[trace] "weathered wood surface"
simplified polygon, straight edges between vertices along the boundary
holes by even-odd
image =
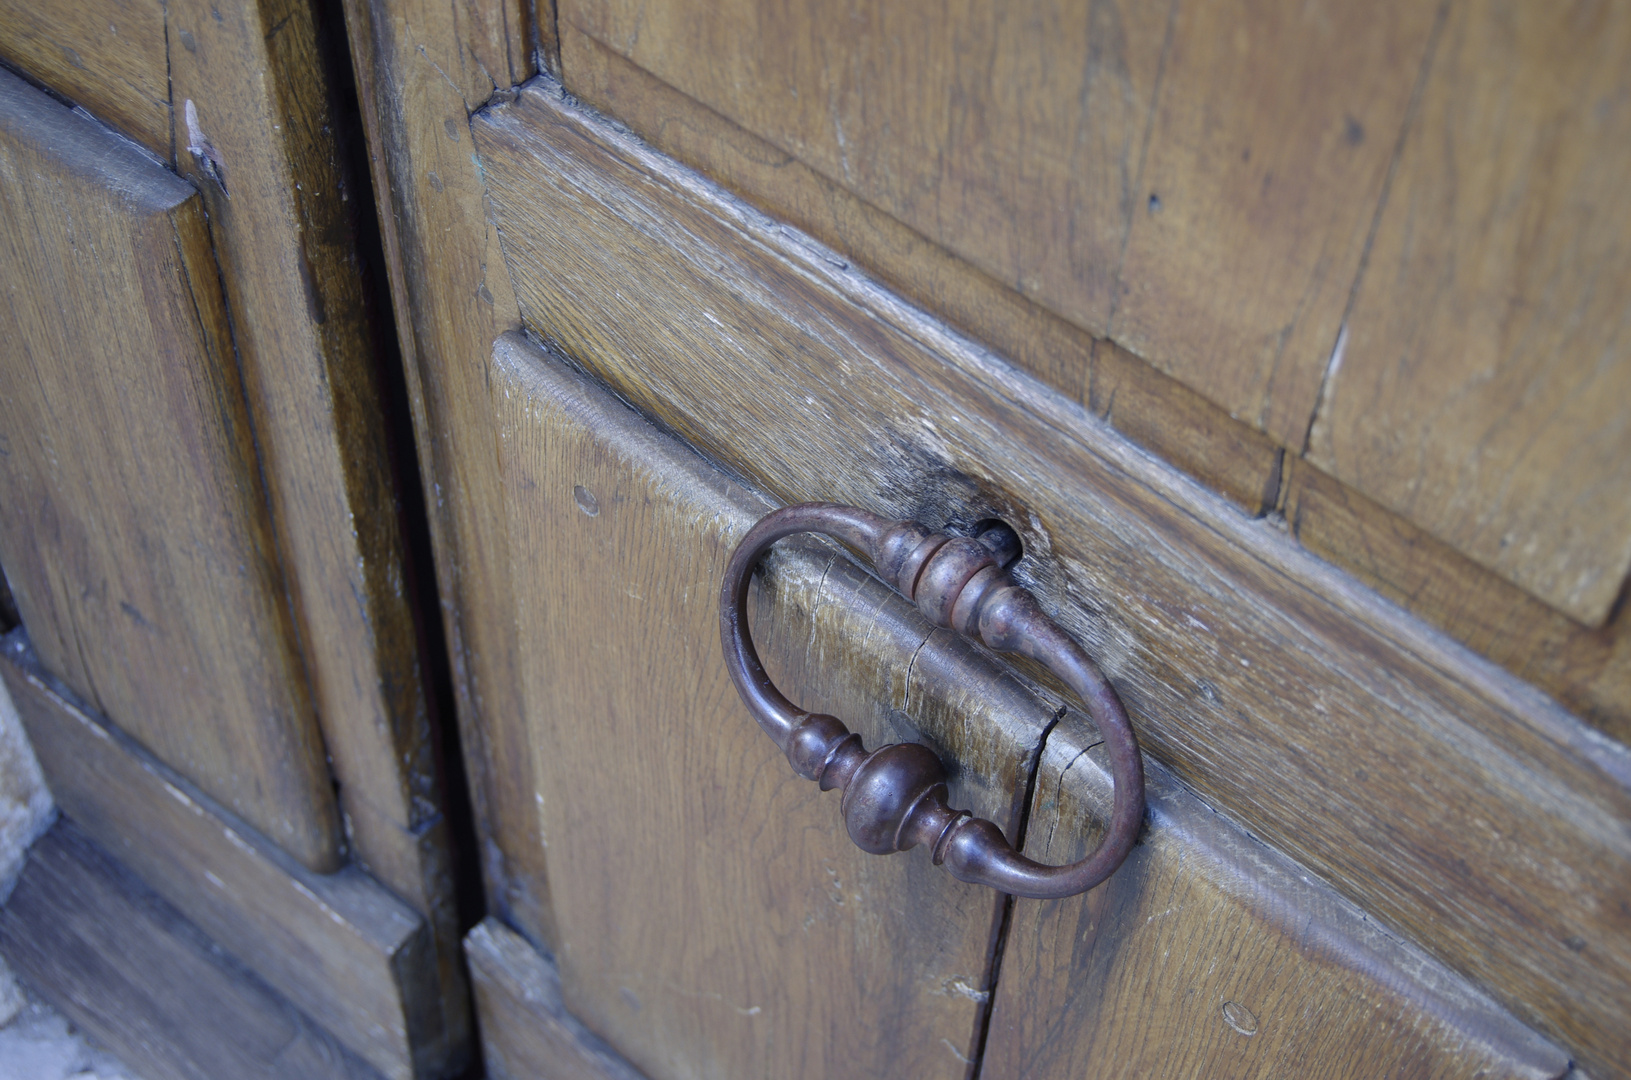
[[[465,944],[481,1025],[484,1067],[490,1080],[644,1080],[639,1073],[565,1009],[556,965],[498,920],[487,918],[467,935]]]
[[[716,582],[734,541],[767,507],[762,499],[530,344],[510,335],[495,350],[495,387],[517,576],[529,723],[538,737],[537,773],[570,1006],[655,1076],[802,1074],[789,1060],[816,1056],[810,1075],[960,1075],[944,1048],[977,1058],[977,1023],[931,1039],[898,1014],[905,984],[984,1006],[992,978],[937,979],[919,970],[924,940],[946,935],[943,891],[953,891],[973,947],[982,948],[1002,899],[953,883],[920,852],[880,860],[850,849],[832,800],[794,777],[730,692],[717,651]],[[1059,1075],[1237,1075],[1246,1061],[1261,1075],[1559,1076],[1569,1059],[1437,963],[1369,923],[1359,911],[1206,807],[1152,763],[1151,831],[1112,887],[1085,901],[1093,940],[1067,947],[1056,919],[1083,905],[1016,902],[1012,921],[1037,935],[1022,944],[1010,929],[1003,959],[991,1076],[1052,1075],[1041,1062],[1071,1062]],[[779,685],[798,703],[855,721],[868,741],[926,741],[954,766],[953,800],[1021,832],[1021,799],[1035,787],[1028,848],[1048,862],[1080,857],[1108,814],[1110,781],[1092,756],[1097,734],[1059,699],[951,633],[931,628],[908,602],[827,548],[788,544],[770,557],[758,591],[753,632]],[[1234,994],[1255,1004],[1263,1029],[1246,1054],[1199,1020]],[[1297,1025],[1270,1007],[1288,1002],[1320,1022]],[[549,1040],[508,1035],[540,1057]],[[850,949],[857,942],[890,942],[873,957]]]
[[[165,0],[77,0],[71,3],[40,3],[35,0],[0,0],[0,56],[31,78],[68,98],[170,164],[176,159],[172,139],[168,56],[166,50]]]
[[[571,1011],[652,1077],[772,1074],[789,1078],[964,1077],[982,1008],[1000,897],[949,878],[925,857],[881,859],[856,849],[843,829],[836,796],[798,779],[740,705],[718,650],[718,582],[735,543],[769,505],[558,365],[545,367],[526,342],[507,336],[494,352],[493,380],[504,503],[511,548],[517,636],[524,648],[523,711],[487,724],[526,724],[533,746],[532,787],[523,803],[487,801],[495,814],[540,820],[557,937],[552,942]],[[809,547],[779,555],[775,587],[760,594],[762,647],[782,686],[807,707],[841,715],[872,745],[920,737],[964,765],[950,785],[956,803],[1014,830],[1035,740],[1052,715],[1000,670],[957,682],[943,669],[968,648],[928,649],[933,627],[832,551]]]
[[[1511,1077],[1556,1078],[1569,1071],[1569,1057],[1465,983],[1310,878],[1304,869],[1258,842],[1178,784],[1163,767],[1149,770],[1149,823],[1144,838],[1111,880],[1087,895],[1051,902],[1017,900],[1008,930],[982,1074],[1020,1080],[1170,1077]],[[1113,786],[1096,730],[1073,714],[1051,731],[1034,786],[1026,853],[1041,862],[1061,862],[1082,857],[1108,821]]]
[[[332,790],[286,597],[203,207],[194,189],[128,143],[7,73],[0,72],[0,242],[5,248],[9,332],[0,337],[0,501],[0,549],[22,616],[46,665],[146,746],[311,868],[332,870],[340,859],[341,840]]]
[[[1258,2],[1075,5],[1042,0],[948,11],[933,3],[870,5],[711,3],[642,4],[631,0],[560,0],[560,21],[729,118],[1020,293],[1090,332],[1107,335],[1278,441],[1300,450],[1434,22],[1435,6],[1408,2],[1326,4],[1314,9]]]
[[[659,149],[681,159],[767,211],[803,228],[866,268],[908,298],[972,334],[1026,370],[1077,399],[1141,445],[1152,449],[1256,514],[1271,504],[1281,451],[1271,440],[1164,374],[1022,296],[1013,286],[984,274],[817,171],[662,82],[564,21],[561,27],[567,85],[576,96],[628,124]]]
[[[491,342],[520,320],[496,238],[484,219],[482,184],[470,141],[469,114],[502,88],[528,77],[529,67],[510,68],[508,57],[526,54],[509,36],[519,25],[520,4],[462,3],[451,5],[402,0],[346,0],[346,21],[367,137],[400,343],[403,352],[455,683],[463,748],[480,816],[487,791],[528,798],[528,745],[500,741],[526,734],[497,724],[489,732],[483,717],[512,715],[518,706],[515,642],[504,613],[512,602],[505,585],[508,558],[502,526],[481,516],[478,508],[496,506],[496,476],[462,462],[492,459],[494,440],[486,383]],[[543,879],[536,822],[507,822],[520,831],[482,854],[489,903],[495,911],[537,937],[549,922],[547,893],[508,894],[504,882]],[[522,863],[512,868],[491,861],[500,850]],[[469,620],[469,612],[491,612],[494,619]]]
[[[1346,348],[1332,363],[1309,454],[1323,469],[1588,626],[1600,626],[1621,594],[1631,558],[1631,227],[1624,185],[1631,160],[1631,10],[1619,4],[1518,6],[1474,0],[1454,5],[1404,146],[1347,325]]]
[[[1601,629],[1588,628],[1458,552],[1305,461],[1287,457],[1280,495],[1280,512],[1289,531],[1311,551],[1341,566],[1383,595],[1427,619],[1474,650],[1547,691],[1594,726],[1624,743],[1631,742],[1631,619],[1623,615]]]
[[[561,25],[568,85],[580,98],[625,122],[657,148],[681,159],[765,210],[810,232],[914,302],[993,348],[1006,359],[1081,402],[1090,412],[1254,514],[1282,508],[1295,534],[1315,551],[1491,659],[1553,695],[1599,728],[1631,741],[1631,637],[1618,621],[1594,632],[1563,616],[1321,472],[1181,384],[1109,342],[1096,339],[990,278],[800,162],[651,76],[567,23]]]
[[[381,1072],[395,1080],[439,1076],[457,1065],[462,1044],[450,1041],[443,1020],[435,951],[425,919],[352,864],[331,875],[312,874],[236,819],[121,733],[80,707],[35,664],[20,628],[8,636],[0,653],[0,669],[59,806],[98,843],[126,865],[214,940]]]
[[[208,210],[270,500],[320,727],[335,775],[352,852],[362,865],[430,919],[437,935],[443,981],[444,1031],[454,1044],[467,1038],[469,1007],[462,966],[434,744],[420,668],[419,644],[406,584],[401,516],[386,431],[375,321],[386,314],[370,309],[354,216],[375,212],[355,198],[356,181],[342,166],[335,88],[321,48],[313,6],[300,0],[265,0],[226,7],[205,0],[170,0],[167,17],[180,169],[201,188]]]
[[[1174,2],[1158,100],[1153,103],[1138,173],[1139,182],[1107,335],[1296,452],[1301,450],[1418,75],[1427,60],[1439,5],[1408,0],[1291,5],[1260,0]]]
[[[932,522],[1002,516],[1022,531],[1035,584],[1059,618],[1099,655],[1127,701],[1142,739],[1183,780],[1385,922],[1421,942],[1601,1072],[1628,1065],[1620,1019],[1631,982],[1631,916],[1613,901],[1631,869],[1631,768],[1626,754],[1537,693],[1411,619],[1302,551],[1270,523],[1247,518],[1070,405],[873,286],[828,250],[759,215],[622,133],[566,105],[543,84],[479,116],[476,128],[492,205],[527,324],[680,434],[785,499],[830,497]]]
[[[230,956],[65,818],[32,848],[17,887],[0,913],[0,949],[16,970],[75,1023],[147,1080],[374,1080],[381,1076]]]

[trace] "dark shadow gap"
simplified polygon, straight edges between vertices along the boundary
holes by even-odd
[[[390,292],[387,261],[375,207],[389,204],[377,202],[344,13],[338,0],[316,0],[314,12],[322,58],[333,94],[333,119],[341,169],[347,189],[374,350],[375,377],[381,397],[388,460],[397,501],[399,527],[404,543],[404,591],[414,615],[422,682],[448,834],[455,904],[460,939],[486,915],[487,903],[480,867],[476,822],[456,716],[453,679],[435,569],[435,561],[402,351]],[[478,1053],[463,1080],[474,1080],[483,1075]]]

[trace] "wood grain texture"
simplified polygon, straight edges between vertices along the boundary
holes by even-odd
[[[166,49],[165,0],[77,0],[73,3],[42,4],[28,0],[0,0],[0,56],[32,79],[71,100],[170,164],[176,158],[171,139],[169,67]]]
[[[640,1074],[567,1011],[562,1000],[559,974],[553,963],[513,931],[489,917],[471,931],[465,941],[482,1033],[484,1066],[489,1080],[643,1080]]]
[[[1405,145],[1347,326],[1346,348],[1330,372],[1310,447],[1311,460],[1339,479],[1588,626],[1601,626],[1621,592],[1631,560],[1631,312],[1631,212],[1622,193],[1631,155],[1631,11],[1615,4],[1530,7],[1471,1],[1454,7]]]
[[[1505,580],[1427,537],[1389,544],[1384,537],[1418,537],[1419,530],[1315,469],[1296,469],[1273,442],[1173,379],[1109,342],[1094,338],[1008,289],[781,151],[668,86],[564,22],[562,28],[568,84],[577,96],[626,123],[657,148],[691,165],[757,206],[804,229],[914,302],[988,345],[1016,365],[1077,400],[1112,426],[1254,514],[1265,510],[1265,492],[1277,492],[1278,507],[1297,502],[1297,535],[1314,550],[1472,648],[1550,693],[1596,726],[1623,741],[1631,737],[1631,658],[1619,644],[1627,635],[1609,629],[1591,632],[1518,594]],[[1318,498],[1290,488],[1317,484]]]
[[[492,204],[527,324],[674,430],[784,499],[837,498],[898,516],[1010,520],[1034,557],[1028,576],[1059,619],[1091,646],[1122,693],[1145,745],[1185,782],[1380,919],[1422,944],[1578,1055],[1590,1072],[1626,1066],[1618,1018],[1631,983],[1628,914],[1613,899],[1631,868],[1627,754],[1545,698],[1377,598],[1302,550],[1272,524],[1247,518],[1088,416],[866,281],[828,250],[748,208],[619,131],[565,104],[542,84],[480,117],[476,127]]]
[[[921,852],[891,860],[864,854],[847,839],[835,796],[798,779],[741,705],[718,652],[718,582],[735,543],[770,505],[516,337],[505,337],[494,352],[494,388],[519,637],[526,647],[523,718],[532,736],[534,790],[521,805],[489,803],[499,814],[537,816],[545,841],[557,937],[553,942],[569,1009],[648,1075],[661,1079],[725,1075],[965,1077],[983,1004],[1000,897],[949,878]],[[805,707],[841,715],[872,745],[919,738],[963,765],[951,783],[953,801],[1014,830],[1031,753],[1053,713],[995,665],[963,681],[943,677],[972,647],[941,637],[916,611],[829,549],[778,550],[773,576],[757,596],[756,636],[780,685]]]
[[[32,848],[17,887],[0,913],[0,950],[24,978],[81,1028],[148,1080],[378,1080],[379,1074],[226,953],[180,913],[99,848],[70,821],[63,819]]]
[[[1022,368],[1077,399],[1141,445],[1156,452],[1255,514],[1265,510],[1265,493],[1274,490],[1281,451],[1270,439],[1240,422],[1182,384],[1022,296],[1012,286],[982,272],[799,160],[667,85],[564,21],[561,26],[567,85],[581,99],[626,123],[657,148],[688,163],[761,208],[815,235],[914,302],[954,324]]]
[[[223,9],[209,0],[170,0],[168,13],[179,166],[201,189],[209,214],[260,454],[318,718],[336,778],[351,848],[363,866],[432,920],[440,949],[445,1017],[441,1026],[454,1048],[468,1038],[469,997],[463,977],[434,745],[420,669],[419,642],[406,590],[402,525],[387,440],[377,345],[353,215],[373,212],[353,199],[354,180],[342,166],[335,93],[320,50],[312,5],[303,0],[260,0]]]
[[[1286,5],[1260,2],[1077,5],[1040,2],[946,9],[937,4],[852,5],[663,4],[562,0],[561,21],[725,116],[1042,306],[1095,335],[1106,335],[1287,447],[1301,448],[1434,20],[1434,7],[1418,3]]]
[[[286,598],[203,207],[194,190],[126,142],[6,73],[0,73],[0,243],[4,243],[10,332],[0,343],[0,490],[11,511],[0,518],[0,547],[21,612],[48,667],[145,745],[311,868],[333,869],[342,847],[333,795]]]
[[[1570,1068],[1569,1056],[1522,1025],[1484,996],[1309,877],[1306,871],[1233,825],[1155,765],[1149,771],[1149,823],[1145,837],[1112,879],[1089,894],[1059,901],[1015,901],[984,1059],[984,1074],[1020,1080],[1168,1077],[1560,1077]],[[1036,781],[1026,853],[1039,861],[1059,862],[1082,857],[1101,833],[1111,807],[1112,782],[1096,729],[1073,715],[1051,731]]]
[[[1156,103],[1169,5],[1027,3],[967,6],[951,13],[931,3],[833,5],[810,2],[764,7],[745,1],[658,4],[560,0],[559,20],[716,111],[1005,284],[1086,330],[1102,334],[1111,320],[1120,255],[1140,196],[1137,175],[1150,111]],[[566,54],[563,66],[570,84],[574,67]]]
[[[547,356],[512,336],[499,342],[495,365],[512,529],[528,533],[522,592],[520,632],[529,644],[528,708],[542,745],[538,769],[571,1001],[597,1020],[655,1076],[759,1074],[758,1046],[735,1041],[717,1003],[744,1000],[706,966],[768,982],[751,1000],[766,1003],[801,991],[772,988],[779,973],[813,1000],[790,1013],[765,1003],[753,1019],[779,1047],[826,1039],[816,1075],[935,1075],[942,1050],[888,1013],[900,996],[870,959],[850,958],[811,926],[816,918],[853,923],[844,930],[891,943],[880,958],[912,966],[916,942],[933,926],[935,877],[922,853],[882,859],[822,849],[821,833],[848,846],[827,799],[789,775],[773,749],[738,743],[738,735],[767,744],[729,695],[717,706],[713,576],[695,564],[720,561],[765,506],[758,497]],[[1070,1061],[1058,1076],[1373,1075],[1558,1077],[1569,1059],[1424,954],[1384,933],[1298,867],[1248,838],[1151,764],[1151,831],[1107,894],[1061,904],[1017,903],[1016,926],[1086,908],[1092,938],[1066,947],[1052,921],[1022,946],[1010,930],[999,988],[998,1045],[986,1050],[991,1075],[1020,1076],[1016,1062]],[[956,636],[928,626],[909,603],[841,557],[814,545],[778,549],[765,564],[753,629],[777,681],[801,705],[863,720],[869,747],[884,739],[926,741],[954,766],[954,802],[993,816],[1014,836],[1038,747],[1047,740],[1027,844],[1034,857],[1054,862],[1081,857],[1102,829],[1112,794],[1095,730],[1059,699]],[[1253,1001],[1264,1024],[1249,1054],[1197,1022],[1225,991]],[[711,1056],[704,1067],[665,1033],[674,996],[703,999]],[[821,997],[846,991],[882,1017],[843,1025]],[[842,915],[813,900],[821,868],[841,882]],[[1287,1024],[1267,1006],[1292,1004],[1318,1023]],[[540,1058],[551,1039],[508,1035]],[[991,981],[941,984],[976,999]],[[546,971],[530,993],[554,1008]],[[619,882],[646,880],[637,897],[619,900]],[[866,1038],[874,1022],[893,1034],[880,1048]],[[785,1055],[765,1063],[775,1074],[796,1075]],[[707,743],[721,744],[722,768],[709,769]],[[797,946],[781,941],[798,924]]]
[[[58,805],[100,845],[126,865],[214,940],[386,1076],[397,1080],[442,1076],[452,1061],[442,1020],[435,950],[425,920],[354,864],[326,876],[310,873],[122,734],[80,706],[34,662],[21,629],[9,635],[0,651],[0,670]]]
[[[1598,729],[1624,743],[1631,743],[1631,620],[1620,618],[1599,629],[1587,628],[1481,566],[1302,459],[1288,458],[1281,493],[1281,514],[1291,533],[1312,551],[1338,564],[1390,599],[1429,620],[1476,651],[1546,691]]]
[[[470,469],[469,460],[491,461],[495,445],[486,385],[491,342],[520,321],[495,234],[484,220],[482,182],[470,141],[468,113],[493,95],[490,40],[480,28],[492,23],[462,18],[463,8],[401,0],[347,0],[346,21],[371,160],[398,332],[407,377],[453,671],[462,745],[478,802],[491,790],[516,798],[528,797],[530,748],[501,740],[525,737],[525,731],[480,722],[485,715],[510,716],[518,706],[515,642],[503,615],[513,603],[505,585],[508,557],[503,529],[475,509],[498,505],[491,469]],[[547,892],[505,893],[504,883],[544,880],[536,823],[529,819],[482,853],[483,869],[491,908],[530,934],[543,935],[549,923]],[[495,621],[464,622],[468,611],[493,612]],[[494,859],[521,859],[514,869]]]
[[[1428,50],[1438,5],[1407,0],[1378,3],[1328,2],[1292,5],[1266,0],[1176,3],[1158,102],[1154,108],[1108,336],[1292,450],[1301,450],[1411,96]]]

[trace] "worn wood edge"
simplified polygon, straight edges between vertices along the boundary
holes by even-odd
[[[1342,568],[1391,601],[1428,618],[1451,635],[1518,677],[1551,694],[1595,729],[1622,743],[1631,743],[1631,619],[1620,617],[1599,630],[1589,630],[1514,584],[1499,578],[1453,549],[1303,459],[1288,459],[1277,512],[1294,538],[1317,555]]]
[[[99,843],[143,877],[155,890],[289,999],[324,1022],[346,1044],[390,1078],[428,1076],[447,1064],[437,1025],[424,1024],[426,996],[439,1009],[433,949],[425,919],[355,866],[327,875],[311,873],[123,734],[79,706],[69,692],[33,662],[24,629],[0,639],[0,668],[59,806]],[[368,958],[368,968],[354,974],[374,990],[369,1002],[334,983],[332,965],[356,956]],[[202,856],[188,856],[188,847],[203,848]]]
[[[658,79],[565,20],[561,26],[566,88],[586,104],[630,128],[652,146],[705,173],[741,199],[804,230],[927,311],[945,320],[1045,384],[1075,400],[1123,434],[1255,515],[1284,506],[1293,458],[1304,471],[1299,448],[1283,451],[1272,440],[1146,362],[1109,341],[1099,340],[1027,301],[779,150]],[[1590,650],[1572,619],[1554,632],[1569,639],[1556,666],[1540,668],[1526,659],[1534,652],[1525,636],[1496,648],[1505,619],[1479,602],[1480,592],[1510,588],[1505,579],[1470,562],[1477,572],[1464,602],[1447,609],[1424,596],[1391,591],[1388,598],[1583,714],[1588,722],[1621,741],[1631,740],[1631,695],[1614,692],[1631,678],[1631,659],[1617,663],[1616,673],[1598,681],[1572,675],[1571,654]],[[1334,545],[1310,542],[1311,552],[1374,585],[1363,559]],[[1426,554],[1425,572],[1465,576],[1465,557],[1449,548]],[[1535,599],[1535,620],[1560,623],[1555,610]],[[1613,639],[1631,638],[1622,619],[1611,624]],[[1378,507],[1401,530],[1414,530],[1404,519]],[[1249,469],[1231,465],[1243,455],[1262,464]],[[865,228],[844,227],[849,215],[866,221]]]
[[[0,913],[0,949],[28,982],[78,1025],[151,1080],[173,1077],[212,1080],[228,1068],[232,1077],[298,1080],[379,1080],[380,1074],[222,949],[127,868],[120,865],[68,819],[63,819],[32,848],[17,888]],[[283,1044],[250,1046],[245,1031],[259,1035],[287,1033]],[[148,965],[132,970],[132,962],[143,955]],[[95,926],[95,937],[85,931],[85,923]]]
[[[644,1076],[568,1012],[562,1000],[560,978],[553,961],[504,924],[489,916],[466,935],[465,946],[476,997],[488,1075],[498,1080],[642,1080]]]
[[[478,162],[465,150],[459,176],[436,177],[445,191],[427,191],[429,174],[446,169],[435,153],[444,135],[435,110],[469,134],[469,114],[491,98],[492,84],[479,85],[479,95],[451,80],[436,58],[463,50],[454,20],[409,26],[405,0],[344,0],[354,74],[370,153],[379,222],[434,552],[437,584],[454,682],[456,716],[476,819],[492,823],[488,783],[520,791],[530,749],[495,746],[479,720],[488,708],[504,715],[518,699],[513,676],[512,642],[473,640],[466,608],[481,609],[503,576],[507,552],[493,530],[479,530],[461,515],[467,500],[447,496],[483,479],[463,472],[458,451],[465,441],[494,444],[483,373],[494,337],[521,322],[494,231],[485,225]],[[489,904],[542,939],[549,936],[552,919],[546,886],[523,893],[506,889],[508,861],[541,851],[535,823],[527,822],[514,837],[497,838],[479,853]],[[479,271],[471,281],[462,276],[473,265]],[[480,238],[472,236],[473,223],[480,223]]]
[[[1119,487],[1147,492],[1133,514],[1188,521],[1204,565],[1235,566],[1231,574],[1273,585],[1285,610],[1318,614],[1327,635],[1338,625],[1331,616],[1352,624],[1357,644],[1352,659],[1393,654],[1410,677],[1410,692],[1427,696],[1396,701],[1379,682],[1372,688],[1422,748],[1438,746],[1452,759],[1481,762],[1495,769],[1486,778],[1527,800],[1536,814],[1567,823],[1580,844],[1611,860],[1623,857],[1626,830],[1613,807],[1624,806],[1627,789],[1615,773],[1626,752],[1518,681],[1480,662],[1394,606],[1353,587],[1351,579],[1302,551],[1282,533],[1277,538],[1244,531],[1252,522],[1185,477],[1172,482],[1171,469],[1103,427],[1095,434],[1091,418],[1047,398],[1047,391],[992,358],[974,355],[955,359],[925,346],[936,361],[916,377],[937,394],[967,391],[986,410],[1022,420],[1029,436],[1102,470]],[[544,130],[556,123],[576,149],[560,151],[558,166],[585,152],[629,169],[629,181],[652,189],[640,198],[672,199],[718,221],[722,229],[774,261],[785,262],[790,285],[803,275],[814,291],[832,299],[865,298],[870,285],[862,280],[847,294],[822,276],[851,270],[837,258],[813,267],[796,251],[823,250],[790,229],[772,223],[758,233],[750,226],[764,217],[734,202],[722,209],[710,200],[730,200],[713,185],[662,159],[643,163],[637,141],[553,97],[528,89],[515,104],[484,115],[479,126],[490,152],[510,140],[551,142]],[[1253,825],[1311,863],[1335,874],[1342,887],[1407,923],[1427,916],[1426,933],[1456,927],[1439,908],[1471,905],[1481,916],[1503,917],[1483,896],[1457,897],[1431,888],[1432,866],[1418,859],[1403,864],[1402,876],[1417,878],[1412,892],[1399,893],[1400,875],[1379,875],[1374,866],[1361,876],[1343,876],[1344,851],[1304,842],[1308,832],[1259,798],[1246,809],[1266,818]],[[1585,969],[1557,960],[1562,934],[1515,949],[1512,962],[1489,976],[1504,978],[1527,966],[1526,979],[1541,978],[1564,1012],[1549,1013],[1552,1028],[1570,1030],[1604,1022],[1599,1008],[1589,1021],[1572,1011],[1587,989],[1557,979],[1563,968],[1588,976],[1599,992],[1624,980],[1601,965],[1606,957],[1593,957]],[[931,325],[921,338],[902,328],[902,340],[960,341],[955,333]],[[1484,970],[1486,954],[1452,950],[1464,969]],[[1574,918],[1612,922],[1612,914],[1594,907],[1571,909]],[[891,321],[887,293],[883,306],[861,308],[867,320]],[[1430,661],[1435,652],[1467,665],[1460,673]],[[1522,860],[1501,864],[1520,878],[1529,871]],[[537,128],[531,135],[520,113],[534,109]],[[636,381],[622,390],[647,404]],[[1373,860],[1383,854],[1380,838],[1367,846]],[[1532,702],[1539,718],[1514,711]],[[904,325],[911,326],[911,309],[902,303]],[[671,419],[683,426],[686,413],[676,409]],[[1334,600],[1321,592],[1320,581],[1337,593]],[[1024,402],[1042,396],[1034,412]],[[1598,1041],[1595,1048],[1612,1052],[1611,1044]],[[1511,988],[1507,1004],[1520,1008]],[[1128,483],[1129,470],[1144,480]],[[1258,522],[1264,534],[1279,531]]]
[[[1234,504],[1130,440],[1082,407],[972,339],[896,296],[818,241],[754,208],[707,178],[654,151],[630,131],[580,107],[552,80],[539,76],[521,94],[588,132],[638,169],[724,219],[795,265],[801,272],[920,342],[961,374],[1032,417],[1056,435],[1104,461],[1132,481],[1148,487],[1217,535],[1221,542],[1256,559],[1311,594],[1325,598],[1379,634],[1423,660],[1443,676],[1491,703],[1514,729],[1525,728],[1631,790],[1631,749],[1591,728],[1548,695],[1496,665],[1302,547],[1283,530],[1240,511]],[[482,114],[496,123],[498,113]]]
[[[1543,1080],[1559,1077],[1570,1065],[1570,1055],[1523,1023],[1481,989],[1412,942],[1392,932],[1286,855],[1262,843],[1223,812],[1208,806],[1159,763],[1146,757],[1147,829],[1143,842],[1180,846],[1189,871],[1202,874],[1257,918],[1326,961],[1359,973],[1384,990],[1419,1004],[1423,1013],[1463,1039],[1480,1045],[1493,1059],[1508,1061],[1517,1074]],[[1055,795],[1038,783],[1031,811],[1033,823],[1087,818],[1100,823],[1108,821],[1113,799],[1113,777],[1095,727],[1074,713],[1054,728],[1043,751],[1044,771],[1061,775]],[[1049,850],[1054,832],[1036,828],[1026,849],[1031,857],[1047,861],[1068,857],[1076,845],[1065,840],[1066,853]]]
[[[61,170],[118,194],[135,215],[165,214],[196,193],[194,187],[171,172],[150,152],[79,111],[66,108],[6,69],[0,67],[0,121],[8,137],[29,146],[34,152],[55,162]]]

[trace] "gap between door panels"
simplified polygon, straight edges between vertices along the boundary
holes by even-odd
[[[969,1080],[982,1080],[985,1055],[1007,941],[1011,927],[1015,896],[1004,894],[989,956],[984,1002],[976,1029]],[[1041,732],[1028,760],[1025,790],[1012,845],[1016,851],[1025,851],[1041,765],[1050,737],[1068,710],[1059,706]]]

